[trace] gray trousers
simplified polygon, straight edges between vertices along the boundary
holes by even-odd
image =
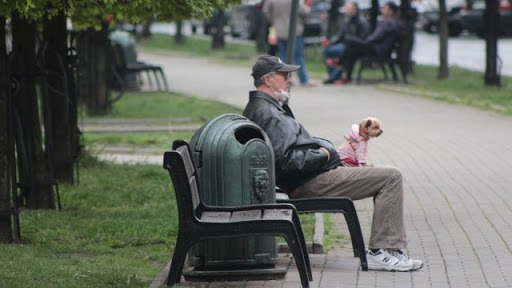
[[[373,197],[374,201],[374,208],[369,249],[401,249],[406,248],[407,244],[404,226],[403,209],[403,191],[402,174],[397,168],[391,167],[338,167],[338,168],[321,174],[306,183],[298,188],[292,198],[345,196],[355,200]]]

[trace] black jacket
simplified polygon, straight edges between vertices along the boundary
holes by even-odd
[[[245,117],[254,122],[264,130],[272,143],[275,159],[276,183],[283,190],[290,192],[321,173],[334,169],[341,164],[336,151],[331,142],[320,138],[312,137],[308,131],[296,120],[288,113],[283,109],[275,99],[263,92],[259,91],[251,91],[249,94],[249,101],[243,113]],[[318,148],[324,147],[330,151],[330,157],[329,161],[325,152]]]
[[[344,42],[347,37],[362,39],[364,39],[368,36],[370,32],[370,28],[369,24],[363,17],[358,14],[351,17],[345,17],[341,26],[340,31],[337,36],[330,41],[331,44],[335,44]]]

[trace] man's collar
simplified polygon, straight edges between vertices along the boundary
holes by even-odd
[[[264,100],[272,104],[278,108],[281,111],[287,114],[293,118],[294,118],[293,114],[289,108],[287,109],[283,109],[283,108],[277,100],[268,94],[262,91],[258,90],[254,90],[249,92],[249,95],[250,99],[255,99],[255,98]]]
[[[265,100],[279,107],[280,107],[280,105],[278,101],[274,98],[268,94],[262,91],[258,90],[252,90],[254,91],[250,91],[249,94],[250,98],[256,98]]]

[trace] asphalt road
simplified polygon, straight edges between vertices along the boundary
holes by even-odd
[[[449,38],[448,47],[448,61],[451,65],[455,65],[477,71],[485,72],[485,61],[486,53],[485,40],[472,35],[464,35],[459,37]],[[413,58],[417,63],[422,64],[439,65],[439,36],[436,34],[428,34],[424,32],[418,31],[415,37],[415,44],[413,52]],[[498,54],[502,62],[501,75],[512,76],[512,38],[502,38],[498,40]]]

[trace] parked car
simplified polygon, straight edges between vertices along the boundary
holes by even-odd
[[[461,24],[465,30],[472,34],[475,34],[480,37],[484,37],[485,30],[483,13],[486,5],[484,0],[473,0],[471,5],[466,4],[460,12],[460,18]],[[499,6],[500,23],[499,24],[499,34],[503,36],[512,36],[512,12],[510,2],[506,1],[500,1]]]
[[[414,5],[417,10],[419,14],[418,21],[417,25],[426,32],[431,33],[437,33],[439,29],[439,8],[437,0],[430,0],[428,1],[421,1],[421,3],[417,3]],[[464,29],[461,22],[460,17],[460,12],[463,6],[463,2],[456,0],[454,1],[449,1],[446,8],[447,10],[448,32],[449,36],[456,37],[462,34]]]
[[[252,1],[245,3],[233,8],[231,13],[230,22],[229,20],[230,34],[234,37],[239,37],[245,39],[249,39],[253,40],[256,38],[257,26],[257,17],[261,17],[261,11],[262,1],[260,0],[258,1]]]

